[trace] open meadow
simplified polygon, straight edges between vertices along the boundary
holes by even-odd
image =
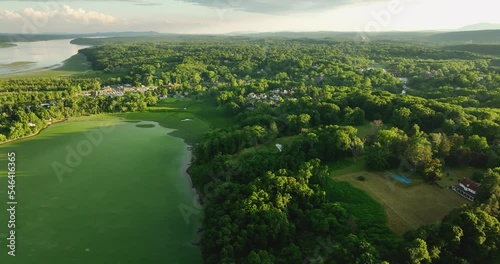
[[[387,173],[375,173],[361,170],[356,172],[351,172],[344,174],[333,172],[333,179],[337,181],[347,182],[369,194],[373,198],[384,207],[387,218],[388,224],[393,231],[400,234],[423,225],[428,224],[438,223],[453,209],[468,203],[468,201],[449,189],[443,189],[434,184],[420,183],[412,184],[408,186],[390,177],[387,177]],[[361,181],[356,178],[361,175],[365,177],[365,181]]]

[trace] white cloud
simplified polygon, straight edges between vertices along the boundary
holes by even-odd
[[[62,11],[57,14],[62,17],[66,20],[74,20],[84,22],[86,25],[92,22],[109,23],[113,23],[117,21],[115,17],[94,11],[89,11],[82,9],[74,9],[67,5],[64,5]]]
[[[271,1],[265,0],[179,0],[185,2],[198,4],[204,6],[216,9],[227,9],[238,10],[256,13],[275,14],[287,14],[301,12],[309,12],[322,11],[328,9],[332,9],[353,4],[362,3],[382,2],[387,0],[275,0]]]
[[[1,13],[0,14],[0,19],[18,19],[22,17],[19,13],[11,11],[7,11],[9,10],[5,11]]]
[[[36,10],[32,8],[27,8],[17,11],[6,11],[0,12],[0,20],[19,20],[19,19],[31,21],[35,24],[46,24],[50,20],[63,20],[59,22],[77,23],[86,25],[93,24],[109,24],[116,23],[118,19],[110,15],[90,10],[85,10],[80,8],[74,9],[68,5],[63,5],[50,10]]]

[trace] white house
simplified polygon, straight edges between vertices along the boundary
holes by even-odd
[[[459,180],[459,184],[457,185],[452,186],[452,189],[459,194],[465,198],[471,201],[474,201],[476,193],[480,186],[480,184],[470,179],[466,178]]]

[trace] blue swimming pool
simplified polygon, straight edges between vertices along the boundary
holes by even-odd
[[[393,177],[402,182],[406,184],[410,184],[413,182],[407,178],[404,177],[399,175],[393,175]]]

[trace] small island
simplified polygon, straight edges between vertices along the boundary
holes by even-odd
[[[1,43],[0,41],[0,48],[8,48],[17,46],[16,44],[10,43]]]

